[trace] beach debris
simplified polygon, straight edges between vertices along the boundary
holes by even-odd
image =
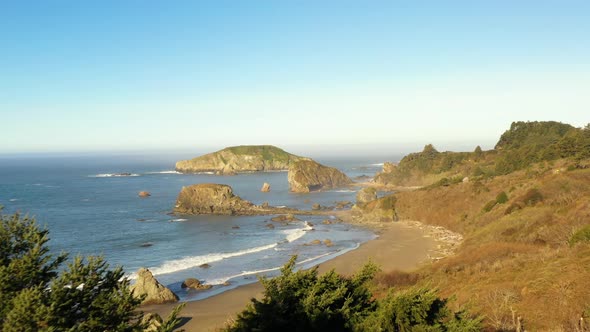
[[[262,187],[260,191],[263,192],[270,192],[271,189],[270,184],[265,182]]]
[[[146,295],[141,305],[154,304],[173,303],[179,300],[178,296],[168,288],[158,282],[149,269],[145,268],[138,269],[136,283],[130,287],[132,294],[138,297],[144,295]]]
[[[185,289],[186,288],[198,290],[204,290],[209,289],[213,286],[211,285],[206,285],[200,282],[198,279],[194,278],[188,278],[181,284],[181,288]]]
[[[151,196],[151,193],[147,191],[140,191],[138,194],[139,197],[144,198]]]

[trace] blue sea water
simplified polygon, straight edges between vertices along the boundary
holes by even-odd
[[[241,174],[234,176],[218,176],[207,174],[178,174],[173,171],[175,158],[111,156],[62,157],[0,158],[0,205],[4,206],[4,214],[19,211],[33,216],[50,230],[50,246],[53,253],[65,251],[73,255],[103,255],[111,266],[122,265],[128,276],[133,279],[135,270],[147,266],[161,282],[167,285],[184,300],[198,300],[256,280],[257,275],[276,275],[278,269],[293,255],[298,255],[298,267],[309,267],[346,252],[375,237],[370,230],[343,223],[322,224],[326,216],[300,216],[301,221],[284,224],[270,221],[271,216],[198,216],[170,215],[177,196],[182,186],[198,183],[222,183],[232,186],[235,194],[256,204],[267,202],[275,206],[285,206],[309,210],[314,202],[328,207],[336,201],[354,201],[355,190],[347,189],[305,194],[289,193],[286,172],[272,172]],[[352,177],[363,175],[371,176],[381,168],[377,160],[318,159],[322,163],[339,168]],[[181,281],[192,276],[215,286],[207,291],[193,292],[180,289]],[[330,239],[334,245],[304,245],[316,239],[321,240]],[[271,192],[263,193],[259,190],[264,182],[271,184]],[[151,192],[151,197],[139,198],[137,193],[144,190]],[[117,177],[115,173],[131,173],[131,176]],[[206,262],[210,268],[198,267]],[[313,223],[313,230],[308,226],[306,222]],[[269,223],[275,225],[274,229],[267,227]]]

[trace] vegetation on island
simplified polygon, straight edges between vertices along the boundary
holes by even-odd
[[[175,166],[176,170],[183,173],[206,172],[214,172],[220,175],[228,175],[240,172],[270,171],[279,170],[287,170],[290,164],[299,160],[308,160],[310,159],[291,154],[273,145],[243,145],[239,146],[228,147],[218,151],[200,156],[189,160],[178,161]]]
[[[163,332],[172,331],[179,322],[177,316],[182,306],[177,307],[167,319],[163,320],[156,316],[146,317],[137,309],[143,298],[134,296],[129,288],[129,280],[125,278],[122,266],[111,270],[102,257],[76,257],[64,266],[68,259],[66,252],[55,256],[50,255],[48,245],[48,230],[40,228],[34,219],[17,214],[11,215],[4,215],[0,206],[0,330],[4,332],[22,331],[143,331],[151,326],[153,332]]]
[[[318,276],[317,267],[307,270],[294,271],[296,257],[293,257],[281,270],[281,275],[272,279],[260,278],[265,290],[261,300],[253,299],[251,304],[224,330],[230,332],[263,331],[424,331],[481,331],[480,319],[468,317],[464,311],[454,312],[448,307],[448,299],[441,299],[436,295],[436,291],[428,288],[415,288],[399,292],[392,290],[383,299],[376,299],[371,291],[371,283],[378,268],[370,263],[366,265],[353,277],[345,277],[338,274],[334,270]]]

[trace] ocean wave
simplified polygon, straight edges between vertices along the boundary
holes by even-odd
[[[19,200],[15,198],[14,198],[8,200],[11,202],[14,202]]]
[[[190,256],[174,260],[164,262],[162,265],[155,267],[149,267],[150,271],[155,275],[166,274],[184,270],[204,264],[220,261],[224,259],[245,255],[271,249],[277,246],[279,244],[277,243],[251,248],[239,251],[226,253],[217,253],[195,256]],[[134,273],[129,276],[129,279],[133,280],[137,278],[137,274]]]
[[[275,271],[280,270],[283,266],[274,267],[265,269],[247,271],[243,271],[237,274],[229,276],[212,279],[205,280],[206,284],[216,285],[223,284],[227,282],[232,279],[243,277],[251,275],[257,275],[263,273]],[[307,263],[333,254],[337,252],[330,252],[326,253],[297,262],[296,265],[302,265]]]
[[[302,237],[306,234],[306,232],[311,230],[313,229],[306,221],[305,226],[305,227],[297,229],[286,230],[282,231],[284,235],[285,233],[286,235],[286,241],[290,243]]]
[[[328,192],[344,193],[349,193],[356,192],[356,190],[344,189],[340,189],[342,190],[331,190]]]
[[[103,178],[104,177],[136,177],[140,176],[140,174],[132,173],[100,173],[102,174],[90,175],[89,177]]]
[[[375,163],[373,164],[369,164],[372,166],[384,166],[384,163]]]
[[[187,219],[180,218],[169,220],[172,222],[182,222],[187,221]]]
[[[165,170],[163,171],[158,171],[150,172],[146,172],[146,174],[183,174],[175,170]]]

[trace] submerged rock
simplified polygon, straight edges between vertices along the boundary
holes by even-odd
[[[352,180],[343,173],[335,168],[322,165],[312,160],[300,160],[293,163],[289,169],[288,178],[290,189],[293,192],[305,193],[325,189],[340,187],[348,185],[352,183]]]
[[[143,305],[150,304],[158,304],[178,302],[179,299],[177,295],[173,293],[170,289],[161,284],[154,278],[152,273],[147,268],[141,268],[137,273],[138,277],[136,283],[130,287],[132,293],[136,296],[146,295],[142,303]]]
[[[151,196],[151,193],[147,191],[140,191],[138,194],[138,196],[143,198]]]

